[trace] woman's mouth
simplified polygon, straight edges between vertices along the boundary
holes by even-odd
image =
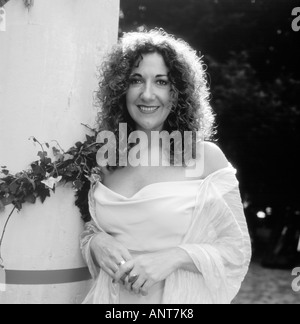
[[[159,109],[159,106],[144,106],[141,105],[137,106],[139,110],[140,111],[145,114],[151,114],[155,112]]]

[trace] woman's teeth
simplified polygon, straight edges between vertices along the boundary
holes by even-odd
[[[159,109],[159,107],[155,106],[157,107],[150,107],[142,106],[138,106],[139,109],[143,112],[147,113],[151,113]]]

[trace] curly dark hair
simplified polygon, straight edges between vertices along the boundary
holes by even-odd
[[[98,131],[107,130],[113,132],[116,137],[118,146],[119,135],[119,123],[127,123],[128,130],[128,134],[135,130],[135,124],[128,112],[126,105],[126,96],[130,83],[130,76],[133,69],[143,56],[142,55],[153,53],[157,53],[162,56],[169,71],[169,78],[177,100],[164,125],[164,129],[170,134],[174,131],[179,131],[183,137],[185,131],[192,131],[194,141],[196,138],[196,131],[200,131],[206,141],[211,139],[214,133],[214,115],[211,107],[209,103],[209,98],[210,94],[206,76],[205,67],[202,60],[192,48],[184,41],[166,33],[161,29],[156,29],[146,32],[136,32],[126,33],[105,59],[100,69],[100,76],[99,89],[96,93],[96,103],[100,109],[97,117]],[[174,163],[174,145],[171,140],[171,163]],[[108,166],[109,169],[115,169],[119,167],[119,160],[117,156],[117,166]],[[182,148],[182,157],[184,162],[184,148]],[[194,151],[195,140],[193,146],[193,157],[195,156]]]

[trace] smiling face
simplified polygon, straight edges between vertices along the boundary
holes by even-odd
[[[165,121],[169,115],[172,107],[171,85],[168,75],[169,71],[162,56],[158,53],[144,54],[142,59],[133,70],[130,77],[130,85],[126,97],[127,108],[129,113],[136,125],[136,130],[149,131],[159,131],[163,130],[163,126]]]

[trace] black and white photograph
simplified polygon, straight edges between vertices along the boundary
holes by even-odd
[[[199,304],[300,304],[300,99],[300,0],[0,0],[0,304],[100,304],[100,319],[201,319]]]

